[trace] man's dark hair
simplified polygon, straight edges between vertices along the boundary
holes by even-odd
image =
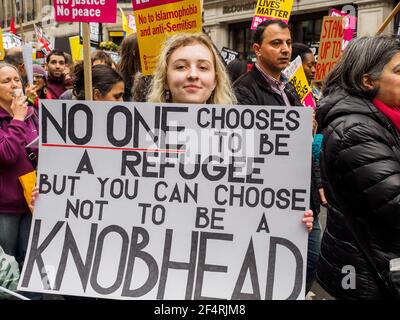
[[[300,56],[302,61],[304,61],[305,55],[310,53],[313,54],[313,51],[306,45],[302,43],[292,43],[292,50],[291,61],[292,61],[298,56]]]
[[[67,62],[67,59],[65,53],[62,51],[57,49],[53,49],[55,50],[52,50],[49,54],[46,59],[46,61],[48,64],[50,60],[52,55],[60,56],[64,57],[64,61]]]
[[[265,20],[257,26],[256,30],[253,37],[253,43],[261,44],[263,40],[263,35],[265,30],[268,26],[276,24],[277,25],[283,29],[290,29],[289,25],[281,20]]]

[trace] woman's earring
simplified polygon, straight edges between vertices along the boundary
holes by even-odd
[[[165,98],[166,102],[170,102],[171,97],[171,93],[169,89],[166,89],[165,92]]]

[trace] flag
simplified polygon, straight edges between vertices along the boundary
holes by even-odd
[[[128,20],[123,11],[121,8],[119,8],[121,12],[122,22],[122,27],[124,34],[124,38],[125,38],[131,34],[132,32],[133,34],[133,30],[129,27]]]
[[[43,32],[43,30],[35,24],[34,23],[34,28],[35,32],[39,45],[39,49],[41,49],[46,56],[52,51],[52,47],[49,41]]]
[[[17,35],[17,34],[14,21],[14,17],[11,18],[10,27],[10,32],[16,35]]]

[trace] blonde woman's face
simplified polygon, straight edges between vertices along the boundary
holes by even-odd
[[[216,85],[216,80],[215,67],[212,54],[208,48],[204,45],[196,42],[176,49],[171,55],[168,62],[167,73],[167,78],[166,89],[171,91],[172,102],[177,103],[190,103],[203,104],[209,99]]]

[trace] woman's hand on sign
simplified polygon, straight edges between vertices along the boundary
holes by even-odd
[[[32,195],[31,204],[30,202],[29,207],[31,210],[33,212],[37,198],[39,195],[39,190],[37,186],[35,186],[32,191]]]
[[[312,230],[313,226],[313,220],[314,220],[313,216],[313,212],[312,210],[309,210],[305,211],[302,221],[306,227],[309,234]]]

